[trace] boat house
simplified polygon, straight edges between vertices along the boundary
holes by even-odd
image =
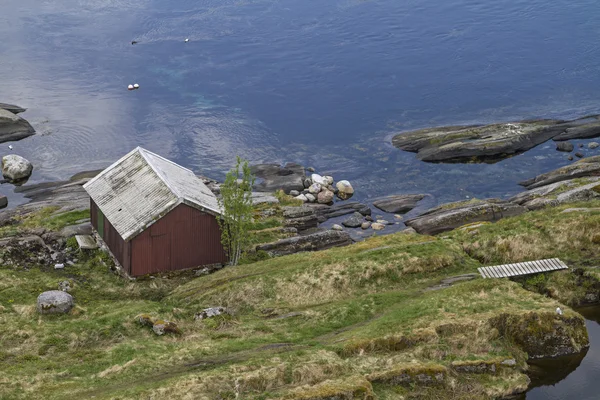
[[[220,214],[217,199],[204,183],[191,171],[143,148],[137,147],[85,184],[84,188],[90,196],[90,207],[92,226],[124,270],[131,276],[187,269],[206,265],[225,264],[228,259],[221,243],[221,233],[217,220]]]

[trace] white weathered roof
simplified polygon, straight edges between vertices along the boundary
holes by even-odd
[[[204,183],[193,172],[141,147],[138,147],[107,168],[83,186],[93,200],[124,240],[128,241],[140,233],[178,205],[184,203],[190,206],[212,214],[220,214],[217,199]]]

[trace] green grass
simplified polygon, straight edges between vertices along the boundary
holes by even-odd
[[[579,345],[584,342],[582,318],[555,299],[577,298],[596,288],[599,275],[587,266],[597,261],[596,236],[600,234],[600,213],[560,214],[562,207],[532,213],[467,230],[457,230],[442,237],[399,234],[374,237],[344,248],[261,260],[244,265],[226,268],[212,275],[195,278],[186,273],[129,282],[110,273],[106,257],[100,250],[63,270],[0,268],[0,399],[159,398],[240,399],[300,399],[331,395],[386,399],[402,396],[427,399],[444,398],[495,398],[525,387],[527,379],[522,371],[529,349],[517,332],[525,328],[540,343],[550,327],[559,326]],[[548,274],[518,282],[476,279],[437,291],[426,290],[448,276],[472,272],[484,264],[558,256],[581,268],[583,280],[578,281],[571,272]],[[519,369],[501,368],[496,375],[448,373],[449,380],[439,386],[414,383],[403,385],[375,377],[392,377],[400,371],[436,371],[450,369],[453,361],[494,362],[508,358],[517,360]],[[69,279],[77,307],[67,316],[39,316],[34,308],[37,295],[43,291],[57,288],[60,281]],[[257,218],[252,230],[256,242],[277,238],[281,231],[279,215]],[[43,225],[48,229],[61,229],[67,223],[81,219],[82,214],[54,215],[49,212],[23,221],[23,226]],[[175,322],[182,334],[157,337],[149,327],[141,326],[135,318],[141,314]],[[211,306],[227,306],[234,314],[205,321],[194,321],[194,313]],[[558,320],[554,311],[559,304],[566,312]]]

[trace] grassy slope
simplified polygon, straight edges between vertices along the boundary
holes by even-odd
[[[594,251],[600,230],[600,213],[562,214],[559,208],[532,213],[469,230],[458,230],[441,237],[399,234],[372,238],[348,247],[271,259],[192,279],[189,274],[131,282],[125,281],[109,273],[100,253],[83,258],[77,266],[53,272],[0,268],[0,397],[5,399],[154,398],[235,399],[248,399],[293,398],[314,399],[345,393],[341,398],[369,398],[375,393],[381,400],[406,396],[418,398],[489,398],[527,385],[527,377],[518,369],[500,368],[496,374],[457,374],[450,369],[453,362],[484,360],[493,363],[514,357],[524,367],[525,352],[491,323],[502,313],[522,318],[532,312],[559,325],[577,314],[565,307],[565,321],[553,317],[557,301],[525,290],[517,283],[506,280],[475,280],[438,291],[423,291],[445,277],[473,271],[483,264],[559,256],[573,265],[598,265],[599,254]],[[43,290],[55,289],[59,281],[70,279],[77,306],[69,316],[38,316],[35,311],[35,297]],[[156,337],[149,328],[136,324],[136,316],[143,313],[178,322],[182,335]],[[393,376],[437,373],[442,370],[447,376],[446,385],[392,385]],[[218,305],[230,307],[236,315],[194,322],[193,314],[203,308]],[[552,274],[566,282],[570,282],[566,272]],[[293,312],[301,315],[275,318]],[[264,222],[268,230],[277,224]]]

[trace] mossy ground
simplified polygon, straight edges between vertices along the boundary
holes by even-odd
[[[553,298],[524,289],[521,282],[475,279],[438,291],[425,290],[448,276],[474,272],[481,265],[557,257],[594,275],[599,254],[593,250],[600,231],[600,213],[560,213],[561,207],[531,213],[468,230],[457,230],[440,237],[401,234],[374,237],[348,247],[271,259],[223,269],[212,275],[195,278],[187,273],[130,282],[111,274],[101,251],[82,258],[78,264],[58,271],[26,270],[0,267],[0,399],[145,399],[149,398],[240,399],[325,399],[333,393],[342,398],[488,399],[526,388],[528,380],[523,370],[528,355],[509,333],[499,331],[493,323],[503,314],[516,324],[525,324],[532,313],[539,316],[543,326],[581,319],[579,315]],[[62,280],[70,280],[77,307],[67,316],[39,316],[34,307],[38,293],[55,288]],[[495,374],[458,374],[451,369],[453,361],[493,362],[515,358],[517,367],[499,368]],[[182,334],[158,336],[137,321],[140,314],[176,322]],[[410,375],[446,372],[443,384],[405,383],[381,379],[400,372]],[[200,321],[194,320],[194,313],[211,306],[223,306],[233,310],[233,315]],[[276,215],[257,220],[256,232],[279,228]],[[557,317],[553,310],[558,306],[564,309],[564,317]]]

